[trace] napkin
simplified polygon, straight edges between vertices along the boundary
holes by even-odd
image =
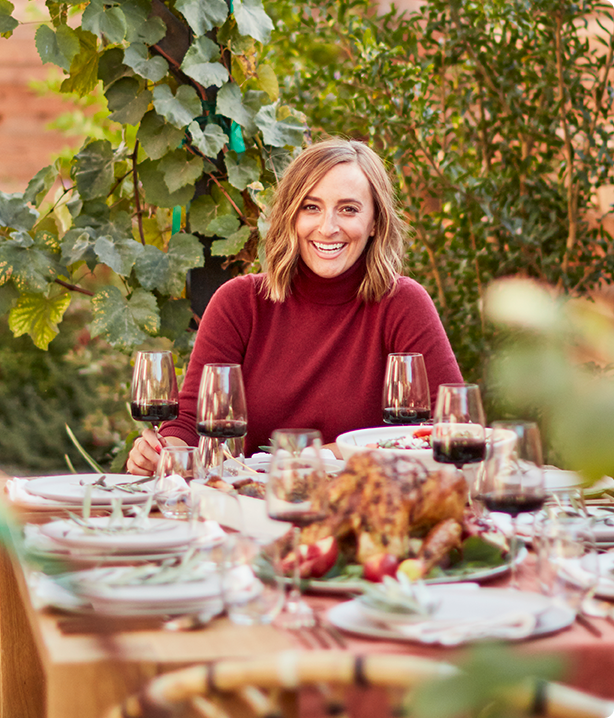
[[[497,616],[481,620],[459,621],[428,621],[411,624],[390,624],[390,628],[400,633],[405,637],[423,643],[436,643],[446,646],[454,646],[467,642],[485,639],[493,639],[516,640],[528,637],[532,634],[536,626],[537,618],[535,614],[519,611],[513,611]]]
[[[44,507],[51,508],[61,506],[60,502],[30,494],[25,487],[30,479],[14,477],[6,481],[5,490],[8,495],[10,501],[17,504],[22,504],[34,507]]]

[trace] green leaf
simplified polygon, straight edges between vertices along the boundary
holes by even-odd
[[[97,43],[96,36],[79,28],[75,30],[78,36],[81,48],[80,52],[74,58],[70,67],[70,76],[63,81],[60,88],[61,92],[69,93],[74,92],[82,97],[88,94],[95,88],[98,81],[98,64],[99,56],[97,50]]]
[[[49,343],[58,333],[58,325],[70,303],[71,299],[69,292],[63,292],[52,297],[48,297],[43,294],[22,294],[18,301],[9,314],[9,326],[15,337],[19,337],[26,333],[30,335],[34,343],[39,349],[47,350]]]
[[[100,262],[108,266],[120,276],[129,277],[137,257],[143,252],[143,245],[136,241],[130,238],[115,240],[111,237],[105,236],[97,239],[94,245],[94,249]]]
[[[202,176],[204,162],[202,158],[197,156],[191,155],[183,150],[179,149],[165,155],[159,162],[159,169],[163,173],[166,184],[170,192],[174,192],[187,185],[194,185],[197,180]]]
[[[24,194],[24,201],[34,204],[38,207],[41,203],[53,185],[57,177],[57,171],[54,165],[50,165],[38,171],[36,175],[31,179]]]
[[[62,269],[59,263],[46,252],[33,246],[33,241],[30,236],[31,244],[24,240],[29,235],[23,235],[13,240],[7,240],[0,243],[0,284],[4,284],[11,278],[16,287],[22,292],[37,293],[45,292],[49,285]]]
[[[98,258],[95,248],[97,236],[96,230],[90,227],[83,228],[75,228],[68,231],[64,236],[62,240],[61,247],[62,251],[61,258],[65,264],[70,265],[80,261],[85,261],[92,271],[98,262]]]
[[[297,118],[290,115],[283,119],[278,121],[276,116],[277,110],[277,104],[265,106],[261,108],[255,117],[255,123],[262,132],[265,144],[281,147],[289,146],[299,146],[302,144],[306,125]]]
[[[272,102],[276,102],[279,97],[279,84],[274,70],[270,64],[260,64],[257,70],[258,82],[258,87],[265,92],[271,101]]]
[[[233,151],[228,151],[225,156],[225,162],[228,174],[228,180],[233,186],[242,191],[250,184],[260,179],[260,166],[258,160],[245,153],[239,155]]]
[[[219,58],[220,54],[218,45],[205,36],[196,38],[188,50],[180,67],[187,75],[206,87],[213,86],[220,87],[228,80],[229,74],[227,69],[219,62],[211,61]]]
[[[151,110],[144,115],[137,133],[137,138],[142,145],[146,153],[152,160],[156,160],[162,157],[170,150],[176,149],[181,143],[184,137],[184,132],[180,130],[168,123],[153,110]]]
[[[251,134],[255,132],[254,114],[251,110],[245,107],[242,101],[241,89],[234,83],[229,82],[222,87],[217,93],[216,108],[216,113],[228,117],[236,122],[247,130]]]
[[[106,140],[97,140],[86,145],[75,157],[74,175],[79,194],[84,199],[90,199],[107,196],[114,182],[114,156],[112,147],[110,142]]]
[[[207,0],[207,2],[202,2],[202,0],[177,0],[174,7],[184,16],[190,27],[197,36],[201,36],[216,27],[220,27],[225,21],[228,15],[228,6],[224,0]]]
[[[142,24],[137,27],[132,25],[127,16],[128,28],[126,39],[130,42],[142,42],[149,46],[153,45],[159,42],[166,36],[167,28],[161,17],[150,17]]]
[[[224,146],[230,140],[219,125],[213,123],[207,124],[203,132],[197,121],[193,121],[187,128],[192,138],[192,142],[198,150],[208,157],[216,157],[218,153],[222,150]]]
[[[33,227],[39,216],[37,211],[27,206],[25,197],[21,194],[17,193],[13,195],[0,192],[0,226],[28,231]]]
[[[214,256],[231,256],[235,255],[242,249],[249,238],[252,230],[249,226],[245,225],[225,239],[213,241],[211,245],[211,254]]]
[[[68,435],[72,442],[86,462],[88,463],[95,472],[105,473],[101,466],[97,463],[83,447],[68,425],[66,423],[65,427]]]
[[[204,265],[202,246],[198,238],[193,235],[184,233],[177,233],[170,238],[168,249],[166,253],[149,245],[145,247],[143,252],[137,259],[135,266],[135,272],[138,280],[145,289],[157,289],[160,293],[172,296],[180,296],[184,289],[187,270]]]
[[[164,77],[168,71],[169,67],[167,62],[163,57],[157,56],[150,58],[147,47],[143,42],[134,42],[124,51],[124,64],[133,69],[135,73],[146,79],[156,82],[160,81]]]
[[[164,178],[164,174],[159,166],[160,160],[145,160],[138,165],[138,171],[145,195],[146,201],[151,204],[161,207],[171,208],[177,205],[185,206],[193,197],[195,189],[193,185],[187,185],[174,192],[170,192]]]
[[[103,83],[105,89],[114,82],[120,78],[130,73],[129,69],[123,62],[123,52],[121,48],[115,47],[106,49],[100,56],[97,71],[98,77]]]
[[[136,289],[130,298],[126,299],[118,288],[113,286],[107,286],[97,292],[92,301],[94,320],[91,327],[92,336],[101,336],[105,339],[114,347],[123,351],[130,351],[134,346],[142,343],[150,335],[154,335],[159,329],[159,313],[155,295],[142,289]]]
[[[190,301],[186,299],[167,300],[162,306],[160,312],[160,316],[161,320],[159,334],[173,341],[176,339],[188,329],[192,316]],[[0,309],[1,307],[1,294],[0,296]]]
[[[234,0],[233,7],[233,13],[235,17],[239,31],[243,35],[249,35],[263,44],[269,42],[270,34],[274,27],[272,20],[266,13],[263,7],[261,0]]]
[[[190,226],[193,231],[204,234],[208,225],[216,215],[216,205],[213,199],[210,195],[202,195],[192,200],[189,210],[189,214]]]
[[[67,71],[70,69],[71,62],[80,50],[80,43],[77,33],[67,25],[63,24],[58,27],[56,33],[48,25],[41,25],[36,32],[35,37],[35,42],[37,50],[43,64],[50,62],[55,64]]]
[[[142,87],[141,83],[133,77],[124,77],[112,84],[106,91],[106,96],[109,108],[113,112],[108,118],[121,124],[136,125],[140,122],[149,107],[152,97],[151,91]]]
[[[109,44],[117,44],[123,41],[125,37],[127,29],[127,24],[125,15],[121,8],[114,5],[105,5],[103,0],[91,0],[86,6],[81,19],[81,25],[83,29],[92,33],[102,40],[104,38]]]
[[[11,282],[0,286],[0,316],[1,316],[11,309],[17,299],[20,295],[19,291],[18,291]]]
[[[11,36],[13,31],[18,25],[18,21],[10,16],[14,9],[14,5],[8,0],[0,0],[0,35],[7,38]]]
[[[229,237],[239,230],[240,223],[239,218],[234,214],[224,214],[217,217],[210,222],[206,230],[205,235],[210,236]]]
[[[159,115],[163,117],[177,128],[182,129],[188,125],[193,119],[201,114],[202,110],[201,102],[195,89],[187,85],[180,85],[174,97],[171,90],[167,84],[155,86],[153,96],[154,106]]]

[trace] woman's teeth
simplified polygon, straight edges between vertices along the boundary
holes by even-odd
[[[323,244],[314,242],[314,246],[320,251],[327,252],[334,252],[338,251],[344,247],[344,243],[328,244]]]

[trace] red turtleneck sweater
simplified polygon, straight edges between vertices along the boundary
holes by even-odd
[[[425,358],[433,407],[439,383],[463,381],[457,363],[432,300],[419,284],[406,277],[399,277],[396,290],[379,302],[366,303],[355,296],[364,275],[365,255],[339,277],[327,279],[314,274],[301,260],[292,283],[292,292],[283,303],[266,300],[262,293],[263,275],[244,275],[228,281],[213,296],[202,318],[180,397],[180,414],[178,419],[163,426],[161,434],[177,436],[193,446],[199,442],[195,428],[197,397],[203,363],[240,363],[242,367],[247,397],[248,427],[245,450],[248,456],[269,443],[272,432],[278,428],[315,428],[321,430],[325,444],[334,441],[339,434],[354,429],[383,425],[381,401],[387,353],[411,351],[422,353]]]

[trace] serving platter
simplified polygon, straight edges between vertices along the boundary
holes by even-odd
[[[106,484],[111,487],[121,484],[133,482],[139,478],[129,474],[103,474],[87,473],[50,476],[30,479],[25,486],[27,492],[35,496],[71,504],[80,504],[84,501],[87,484],[93,484],[103,476]],[[108,490],[94,487],[91,492],[91,504],[98,506],[111,506],[112,499],[121,498],[122,504],[127,505],[145,503],[153,490],[153,478],[150,484],[141,484],[142,491],[134,493],[115,488]]]
[[[442,631],[447,625],[456,623],[491,620],[512,612],[524,612],[535,617],[535,623],[529,635],[515,640],[520,640],[557,632],[571,625],[576,617],[574,611],[568,607],[555,604],[551,599],[540,594],[508,589],[482,588],[474,591],[456,590],[452,587],[446,587],[435,594],[440,601],[436,611],[426,620],[436,628],[438,623]],[[403,632],[403,623],[381,623],[373,620],[364,613],[357,599],[336,605],[329,610],[327,616],[332,624],[341,629],[357,635],[394,640],[424,643],[435,642],[425,638],[410,636]],[[419,622],[413,621],[412,626],[420,626]]]

